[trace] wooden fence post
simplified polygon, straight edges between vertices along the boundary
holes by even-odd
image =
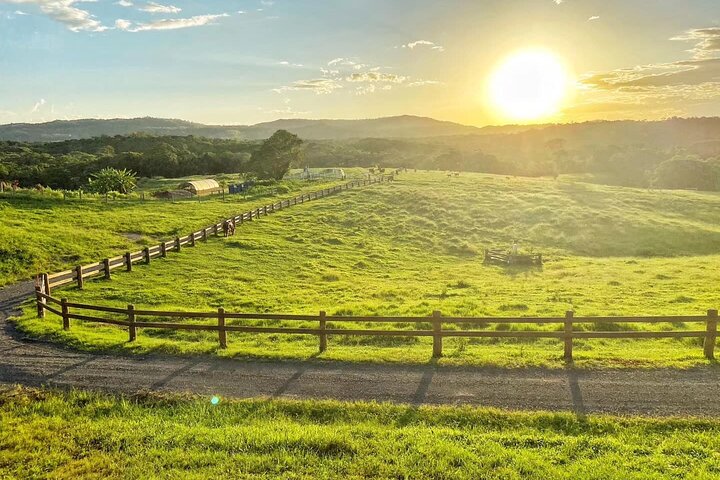
[[[190,246],[194,247],[195,245],[195,232],[192,232],[190,235]]]
[[[61,302],[61,307],[63,327],[63,330],[67,330],[66,331],[70,329],[69,311],[67,304],[67,299],[62,297]]]
[[[205,228],[203,228],[202,233],[202,240],[203,242],[207,242],[207,229]]]
[[[46,272],[40,275],[42,275],[42,283],[44,290],[43,294],[44,293],[47,295],[51,295],[51,289],[49,280],[49,276]]]
[[[167,254],[166,249],[166,245],[165,241],[162,241],[160,245],[161,255],[161,257],[165,258]]]
[[[129,342],[132,342],[136,340],[135,312],[135,306],[130,303],[127,307],[128,312],[129,332]]]
[[[218,331],[220,348],[223,349],[227,348],[227,342],[225,326],[225,311],[223,307],[218,307],[218,326],[219,330]]]
[[[145,262],[146,264],[150,264],[151,258],[149,250],[149,247],[145,247],[143,250],[143,253],[145,258]]]
[[[126,251],[125,256],[126,270],[129,272],[133,271],[132,270],[132,264],[131,253]]]
[[[572,335],[573,331],[573,323],[574,311],[567,311],[565,316],[564,327],[564,357],[565,361],[571,362],[573,359],[573,339]]]
[[[327,351],[327,336],[324,332],[324,330],[326,330],[326,321],[325,319],[326,315],[326,311],[320,311],[319,317],[320,315],[319,326],[320,330],[324,333],[319,334],[319,350],[321,353]]]
[[[83,269],[82,265],[78,265],[76,268],[77,284],[79,289],[82,289],[84,284],[83,275]]]
[[[110,281],[111,277],[110,266],[109,258],[103,259],[104,278]]]
[[[180,237],[176,237],[175,240],[175,247],[177,252],[180,252],[181,250],[181,248]]]
[[[42,298],[40,294],[41,292],[41,287],[38,283],[35,286],[36,295],[37,313],[38,318],[45,318],[44,302],[44,298]]]
[[[213,227],[213,232],[216,237],[218,234],[218,228],[217,224],[214,224]]]
[[[706,358],[711,360],[714,359],[714,351],[716,340],[717,334],[718,310],[708,310],[707,315],[708,315],[707,324],[707,332],[704,341],[704,354]]]
[[[442,356],[442,331],[441,316],[442,316],[440,311],[434,311],[433,314],[432,324],[433,326],[433,358],[438,358]]]

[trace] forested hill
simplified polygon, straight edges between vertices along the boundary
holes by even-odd
[[[48,142],[104,136],[127,135],[133,133],[182,136],[191,135],[212,138],[258,140],[270,137],[275,131],[283,129],[296,134],[305,139],[340,139],[374,137],[418,138],[425,137],[484,133],[484,129],[415,116],[399,116],[364,120],[314,120],[292,119],[279,120],[247,126],[224,126],[206,125],[179,120],[154,118],[61,120],[36,124],[14,124],[0,125],[0,140],[31,142]],[[529,127],[493,127],[490,131],[495,132],[498,128],[504,131],[524,130]]]
[[[513,150],[527,144],[533,148],[544,143],[561,140],[565,148],[576,148],[590,145],[603,146],[628,146],[669,147],[678,146],[708,149],[711,153],[717,150],[720,139],[720,117],[683,119],[677,118],[660,121],[600,121],[571,124],[491,126],[480,128],[415,116],[398,116],[363,120],[319,120],[287,119],[247,126],[222,126],[206,125],[179,120],[152,118],[56,121],[38,124],[16,124],[0,125],[0,140],[28,142],[51,142],[75,139],[143,133],[156,136],[194,136],[219,139],[258,140],[267,138],[279,129],[284,129],[306,140],[356,140],[368,138],[388,139],[431,140],[464,151],[481,149],[486,150],[498,150],[505,144],[513,143]]]

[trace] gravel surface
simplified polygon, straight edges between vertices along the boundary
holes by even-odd
[[[608,413],[626,415],[668,415],[720,416],[720,367],[716,365],[685,370],[664,369],[646,370],[581,370],[569,368],[562,370],[440,367],[436,365],[375,365],[316,361],[267,361],[224,359],[211,357],[127,356],[89,354],[72,351],[59,346],[23,338],[5,318],[17,312],[17,305],[32,293],[32,282],[8,286],[0,292],[0,384],[16,384],[99,390],[130,393],[141,391],[188,392],[198,394],[216,394],[240,398],[257,397],[332,399],[347,401],[371,400],[413,404],[467,404],[521,410],[571,411],[581,416],[590,413]]]

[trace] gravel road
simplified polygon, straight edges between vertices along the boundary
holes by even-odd
[[[665,369],[645,370],[582,370],[569,368],[562,370],[440,367],[436,365],[376,365],[313,361],[267,361],[222,359],[211,357],[127,356],[87,354],[24,338],[6,319],[17,311],[17,305],[31,294],[32,283],[11,285],[0,292],[0,384],[89,389],[129,393],[145,390],[219,395],[243,398],[254,397],[312,399],[333,399],[347,401],[371,400],[413,404],[467,404],[521,410],[538,410],[571,411],[580,416],[591,413],[668,416],[673,415],[720,416],[720,365],[684,370]]]

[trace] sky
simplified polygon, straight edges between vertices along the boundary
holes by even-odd
[[[497,67],[517,52],[534,48],[553,53],[573,79],[558,110],[535,120],[545,122],[575,122],[600,119],[658,119],[676,116],[712,116],[720,114],[720,0],[158,0],[0,0],[0,123],[33,122],[82,118],[153,117],[176,118],[210,124],[250,124],[282,118],[373,118],[404,114],[425,116],[479,126],[514,122],[496,109],[488,97],[488,83]]]

